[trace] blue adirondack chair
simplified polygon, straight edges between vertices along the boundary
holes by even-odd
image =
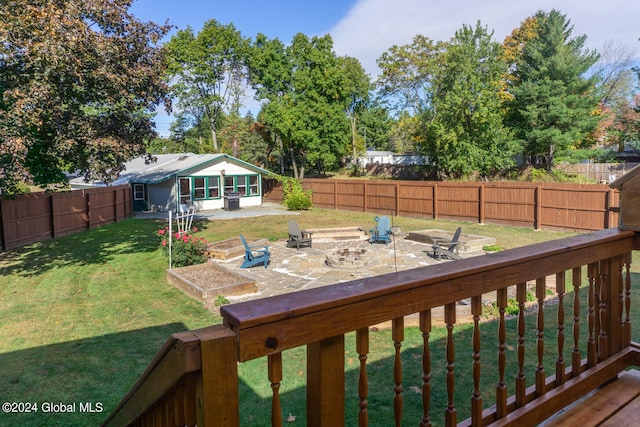
[[[244,260],[240,268],[247,268],[262,264],[263,264],[266,269],[270,259],[270,254],[268,246],[249,246],[242,234],[240,234],[240,238],[245,248],[245,253]]]
[[[390,221],[390,217],[386,216],[376,217],[374,218],[377,223],[376,227],[370,229],[371,238],[369,240],[370,244],[371,243],[379,242],[387,244],[390,242],[392,233]]]

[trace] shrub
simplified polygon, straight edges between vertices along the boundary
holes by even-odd
[[[302,186],[301,181],[297,179],[278,175],[274,175],[274,178],[282,184],[283,188],[283,204],[290,210],[306,210],[312,207],[312,190],[305,190]]]
[[[158,230],[158,234],[162,237],[161,244],[165,256],[169,257],[171,248],[171,261],[172,267],[180,267],[198,264],[205,262],[206,258],[205,252],[207,249],[207,241],[203,238],[197,237],[192,234],[198,231],[196,227],[183,233],[173,233],[171,237],[171,245],[169,245],[169,233],[168,226],[163,229]]]

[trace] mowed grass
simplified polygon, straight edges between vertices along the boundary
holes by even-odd
[[[165,275],[167,261],[160,249],[157,232],[166,222],[133,218],[121,222],[85,232],[0,253],[0,367],[0,401],[36,404],[39,411],[25,414],[0,413],[0,425],[86,426],[99,424],[113,409],[144,370],[159,349],[172,333],[220,323],[222,319],[166,283]],[[340,227],[357,225],[369,230],[375,223],[373,214],[315,209],[294,216],[286,215],[201,222],[197,224],[208,241],[222,240],[239,234],[276,240],[287,237],[287,220],[295,218],[302,228]],[[394,224],[404,231],[433,228],[452,230],[461,225],[464,232],[495,237],[497,245],[506,249],[573,235],[565,232],[535,231],[530,229],[424,219],[393,217]],[[240,365],[243,421],[248,425],[262,425],[258,418],[268,418],[270,389],[266,376],[266,360],[261,359]],[[380,382],[371,382],[370,408],[388,415],[392,413],[393,397],[392,370],[384,363],[374,362],[389,359],[393,348],[388,330],[372,333],[372,340],[384,343],[380,355],[374,349],[370,355],[372,378],[381,378]],[[304,407],[304,348],[285,354],[285,379],[282,387],[285,417],[291,412],[303,423]],[[348,383],[354,382],[349,391],[349,408],[357,404],[357,380],[353,382],[358,363],[351,337],[347,337],[350,349],[347,355]],[[421,338],[419,330],[408,329],[403,356],[410,360],[417,359]],[[419,400],[418,381],[405,385],[406,411],[412,411],[413,399]],[[74,413],[44,412],[51,404],[76,404]],[[95,412],[80,412],[80,403],[91,404]],[[443,335],[441,331],[434,331],[434,339]],[[460,334],[458,339],[467,340],[469,335]],[[416,416],[408,414],[412,426]],[[463,342],[458,349],[471,348]]]

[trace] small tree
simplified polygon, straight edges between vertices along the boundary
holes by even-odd
[[[272,177],[282,184],[283,190],[283,204],[290,210],[306,210],[312,207],[312,190],[303,188],[300,179],[273,174]]]

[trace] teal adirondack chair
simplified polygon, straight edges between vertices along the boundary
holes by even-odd
[[[387,244],[391,241],[391,237],[392,233],[390,219],[388,216],[385,215],[380,217],[375,217],[375,220],[377,223],[376,227],[370,229],[371,238],[369,240],[370,243],[374,243],[379,242]]]
[[[240,268],[247,268],[262,264],[263,264],[266,269],[270,259],[270,254],[268,246],[249,246],[242,234],[240,234],[240,238],[245,248],[245,253],[244,260]]]

